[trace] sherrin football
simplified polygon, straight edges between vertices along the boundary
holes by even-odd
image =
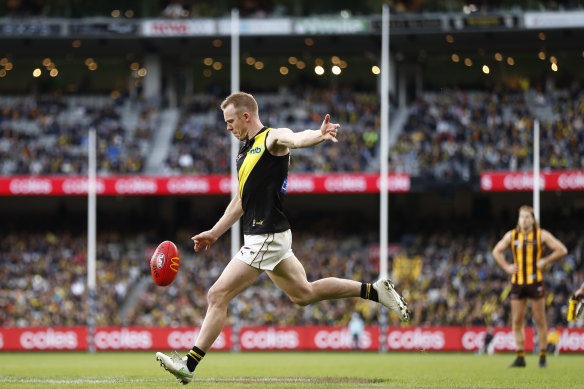
[[[151,258],[150,263],[152,277],[156,284],[160,286],[166,286],[173,282],[178,272],[180,261],[178,250],[174,243],[170,241],[165,241],[159,244]]]

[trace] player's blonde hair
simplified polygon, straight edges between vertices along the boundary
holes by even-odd
[[[533,219],[533,228],[535,231],[538,227],[539,228],[537,220],[536,220],[533,207],[527,205],[523,205],[519,208],[518,212],[518,216],[523,211],[529,212],[531,215]],[[518,230],[520,229],[519,222],[520,221],[518,221],[516,229]]]
[[[243,92],[234,92],[225,99],[221,104],[221,109],[224,111],[229,105],[233,105],[235,110],[236,114],[241,114],[244,112],[249,112],[259,118],[259,114],[258,105],[254,97],[250,94]]]

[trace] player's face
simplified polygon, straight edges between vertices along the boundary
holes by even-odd
[[[226,123],[226,129],[232,133],[238,140],[246,140],[247,136],[246,123],[244,114],[238,114],[232,103],[225,108],[224,113],[224,119]]]
[[[532,215],[529,211],[522,210],[519,214],[519,218],[518,223],[522,231],[528,232],[532,230],[535,221]]]

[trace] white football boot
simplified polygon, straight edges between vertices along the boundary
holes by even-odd
[[[407,304],[402,296],[401,296],[396,292],[392,283],[390,279],[381,278],[371,286],[377,291],[378,295],[379,302],[387,308],[395,312],[402,321],[409,321],[409,312],[407,309]]]
[[[181,358],[179,354],[173,351],[173,356],[168,356],[160,352],[156,352],[156,360],[159,361],[161,366],[166,370],[175,376],[178,381],[185,385],[189,383],[193,380],[194,372],[188,369],[186,361],[186,357]]]

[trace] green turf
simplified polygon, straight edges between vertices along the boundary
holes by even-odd
[[[492,356],[479,356],[467,353],[395,352],[385,354],[354,352],[249,352],[234,353],[210,352],[196,371],[197,383],[188,387],[207,388],[365,388],[576,388],[584,386],[581,373],[584,360],[584,355],[564,355],[548,357],[548,369],[538,369],[536,355],[526,355],[527,367],[523,369],[507,369],[506,366],[514,359],[514,354],[500,354]],[[155,360],[154,352],[102,352],[94,354],[66,352],[49,352],[23,353],[0,352],[0,388],[182,388]]]

